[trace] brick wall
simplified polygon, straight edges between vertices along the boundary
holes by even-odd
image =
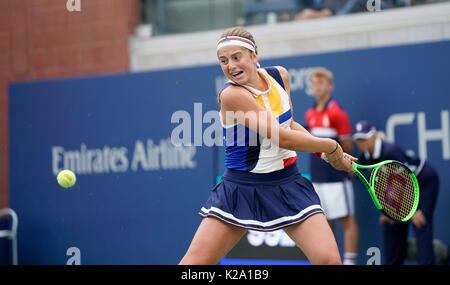
[[[0,209],[9,206],[9,158],[8,151],[9,147],[8,110],[8,82],[107,73],[123,72],[128,70],[128,57],[127,40],[140,20],[140,0],[80,0],[81,11],[69,12],[66,7],[67,0],[0,0]]]

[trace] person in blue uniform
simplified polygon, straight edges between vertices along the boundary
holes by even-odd
[[[184,257],[180,261],[181,265],[206,264],[217,264],[234,246],[249,229],[260,231],[274,231],[282,228],[287,234],[302,250],[312,264],[341,264],[338,248],[335,239],[323,213],[318,196],[313,187],[312,183],[300,174],[297,167],[297,152],[316,152],[338,170],[352,172],[351,161],[357,161],[354,157],[345,153],[335,140],[315,137],[293,120],[293,112],[289,92],[289,75],[286,69],[282,67],[259,68],[257,49],[253,36],[242,27],[235,27],[224,32],[217,43],[217,56],[223,72],[229,80],[219,95],[220,112],[225,144],[225,163],[226,169],[219,183],[212,189],[209,197],[202,207],[199,213],[203,218]]]
[[[396,145],[382,140],[374,125],[368,121],[364,120],[356,123],[353,137],[361,153],[358,163],[362,165],[368,165],[377,163],[386,160],[396,160],[403,163],[413,171],[417,178],[419,184],[420,194],[418,208],[410,222],[402,223],[396,223],[381,214],[380,219],[380,223],[383,233],[383,245],[382,256],[383,264],[388,265],[394,265],[403,264],[406,255],[408,227],[411,222],[417,242],[418,258],[417,262],[421,265],[429,265],[434,264],[434,257],[432,241],[433,239],[433,214],[435,207],[439,189],[439,178],[437,173],[433,167],[426,161],[414,156],[407,155],[403,149]]]

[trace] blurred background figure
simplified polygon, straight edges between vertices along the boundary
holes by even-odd
[[[298,0],[304,8],[301,12],[296,15],[296,20],[312,19],[326,17],[336,15],[343,15],[347,14],[356,13],[367,12],[367,0]],[[380,9],[386,9],[386,4],[382,0]]]
[[[371,122],[363,120],[358,122],[355,126],[355,131],[353,138],[362,154],[359,158],[358,164],[368,165],[377,163],[386,160],[396,160],[405,164],[415,173],[419,184],[420,192],[420,198],[418,209],[411,220],[414,232],[417,242],[417,262],[421,265],[429,265],[434,264],[433,239],[433,213],[435,208],[439,187],[439,178],[436,172],[428,162],[417,157],[408,155],[399,146],[382,140],[382,135],[380,136],[375,127]],[[388,265],[403,264],[406,256],[407,248],[407,236],[410,222],[402,223],[395,223],[384,216],[380,215],[380,223],[383,233],[383,251],[382,249],[383,264]]]
[[[311,155],[310,164],[311,180],[320,198],[322,207],[331,227],[333,228],[334,220],[339,220],[344,232],[344,249],[343,264],[351,265],[356,263],[357,252],[359,240],[359,230],[354,215],[354,202],[353,187],[348,177],[347,173],[336,171],[327,163],[314,155]],[[353,150],[351,135],[351,125],[347,114],[330,95],[334,89],[334,76],[332,72],[325,68],[321,67],[314,70],[311,76],[312,90],[316,100],[315,105],[306,111],[305,120],[309,130],[314,135],[320,137],[332,138],[339,142],[345,152],[350,154]]]

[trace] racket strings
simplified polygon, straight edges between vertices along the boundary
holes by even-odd
[[[397,163],[389,163],[380,167],[376,173],[374,179],[374,188],[376,196],[384,211],[387,215],[396,220],[401,220],[405,218],[410,214],[414,207],[415,195],[415,186],[409,170],[401,164]]]

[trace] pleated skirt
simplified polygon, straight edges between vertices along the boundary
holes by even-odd
[[[316,214],[323,214],[319,198],[311,182],[299,173],[297,166],[294,164],[284,169],[269,173],[252,173],[230,169],[226,169],[219,183],[212,189],[209,197],[199,212],[201,217],[213,217],[234,226],[251,230],[262,231],[273,231],[300,223]]]

